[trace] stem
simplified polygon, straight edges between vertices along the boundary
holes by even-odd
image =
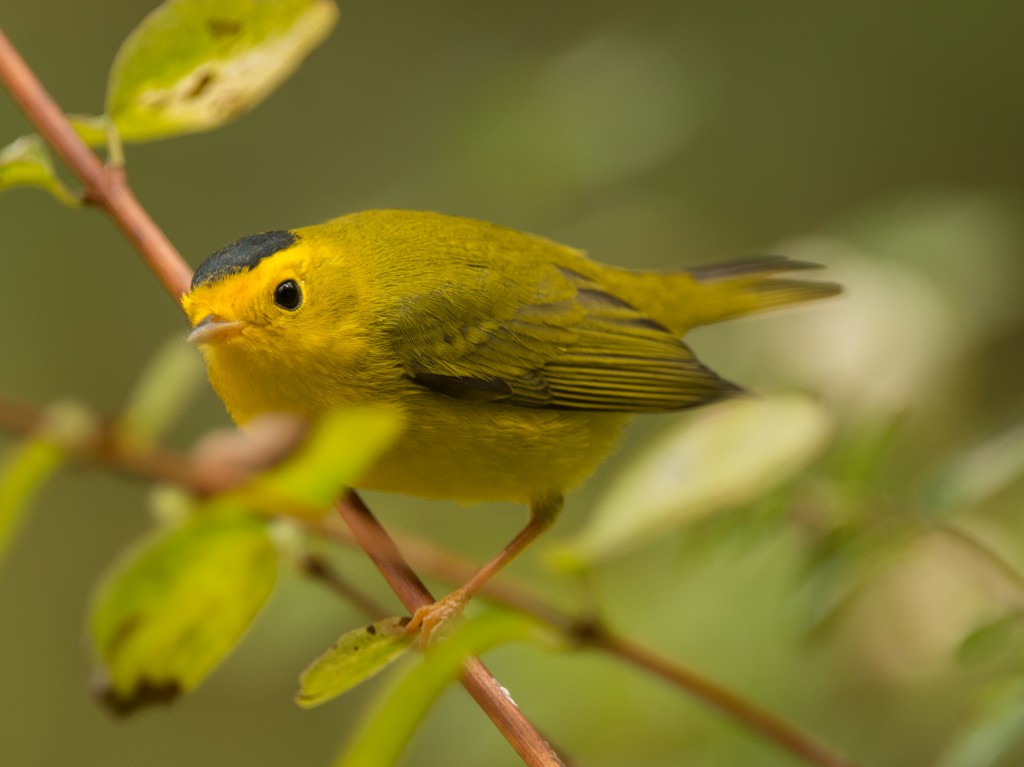
[[[42,136],[83,184],[86,199],[104,209],[112,218],[174,301],[180,305],[180,297],[190,289],[191,269],[139,202],[132,191],[122,167],[104,166],[93,152],[78,136],[62,111],[39,81],[4,33],[0,29],[0,78],[16,102]]]
[[[556,767],[564,765],[556,752],[525,717],[508,694],[478,658],[472,657],[466,661],[461,679],[462,685],[481,706],[526,764]],[[405,561],[394,542],[356,493],[350,491],[337,505],[338,512],[348,525],[357,543],[370,555],[372,560],[406,608],[412,612],[435,601],[429,591]]]
[[[855,767],[855,762],[819,743],[809,735],[776,715],[755,705],[721,686],[623,637],[598,629],[591,638],[584,638],[588,644],[602,649],[648,671],[655,676],[673,685],[686,690],[696,697],[809,764],[821,767]]]

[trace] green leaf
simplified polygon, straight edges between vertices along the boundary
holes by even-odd
[[[700,518],[757,499],[804,469],[825,447],[832,430],[832,420],[822,406],[806,396],[780,395],[760,398],[737,398],[707,409],[663,435],[643,456],[623,471],[602,498],[581,535],[554,553],[556,563],[566,568],[583,567],[614,556]]]
[[[34,495],[42,485],[63,463],[63,451],[46,439],[34,439],[26,442],[18,447],[13,454],[0,468],[0,561],[2,559],[25,517],[26,510]]]
[[[25,511],[35,494],[43,484],[64,462],[65,453],[95,435],[96,422],[91,413],[75,403],[63,402],[48,407],[38,430],[38,436],[25,442],[14,450],[13,454],[0,467],[0,560],[2,558],[24,519]]]
[[[287,461],[259,475],[252,484],[239,490],[242,495],[295,503],[316,514],[326,511],[345,487],[363,473],[398,434],[401,420],[396,411],[366,408],[349,408],[328,412],[318,420],[302,445]]]
[[[17,139],[0,151],[0,190],[23,186],[30,186],[44,189],[52,194],[58,201],[73,207],[79,207],[82,203],[81,199],[69,190],[57,176],[50,156],[40,137],[34,133]]]
[[[978,712],[963,730],[955,736],[950,745],[935,763],[935,767],[994,767],[998,764],[1010,764],[1001,759],[1013,749],[1020,749],[1024,744],[1024,680],[1018,677],[1006,681],[990,693]]]
[[[122,45],[110,74],[107,97],[107,111],[125,141],[144,141],[216,128],[259,104],[298,67],[302,60],[327,36],[337,20],[338,11],[334,0],[167,0],[142,21]]]
[[[430,647],[422,660],[394,685],[365,719],[348,747],[335,764],[339,767],[363,767],[367,765],[388,765],[394,763],[433,703],[451,681],[458,677],[465,661],[471,655],[480,655],[498,645],[514,641],[550,641],[549,631],[524,614],[501,611],[491,611],[459,625],[442,641]]]
[[[109,139],[110,124],[109,120],[105,115],[99,116],[80,114],[68,114],[68,119],[78,136],[87,144],[92,147],[100,147],[105,145]]]
[[[310,664],[300,677],[300,690],[296,697],[297,704],[304,708],[312,708],[336,697],[377,674],[404,654],[412,645],[416,637],[407,633],[405,629],[410,619],[393,617],[385,619],[346,633],[329,649]]]
[[[146,444],[155,442],[175,423],[205,380],[201,358],[191,346],[182,343],[180,337],[176,337],[163,345],[148,365],[137,383],[126,408],[121,414],[117,425],[119,436]]]
[[[91,616],[91,633],[103,680],[97,692],[104,703],[117,713],[128,713],[144,705],[168,701],[198,685],[237,643],[269,595],[276,577],[277,562],[275,550],[268,537],[266,522],[257,516],[233,513],[200,513],[176,529],[160,532],[130,552],[108,574],[98,589]]]
[[[804,568],[799,577],[800,586],[793,600],[807,621],[807,632],[810,638],[820,639],[839,624],[840,620],[863,592],[881,572],[906,553],[907,546],[919,538],[920,528],[913,524],[902,525],[894,522],[885,526],[847,526],[834,529],[810,544]]]

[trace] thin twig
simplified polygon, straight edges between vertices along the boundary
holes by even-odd
[[[338,572],[324,557],[312,554],[305,554],[297,564],[303,573],[308,577],[321,583],[343,599],[357,608],[373,620],[378,620],[389,616],[389,612],[385,607],[353,585]]]
[[[685,689],[698,698],[763,736],[769,741],[788,751],[805,762],[820,767],[857,767],[852,760],[822,744],[773,713],[759,707],[719,685],[621,636],[598,628],[588,643],[646,670],[655,676],[675,686]]]
[[[102,207],[112,218],[178,306],[182,295],[190,289],[191,269],[134,196],[122,167],[105,166],[75,132],[65,115],[0,29],[0,78],[21,108],[40,133],[83,184],[86,199]],[[535,753],[537,742],[544,740],[517,708],[510,708],[508,695],[495,680],[490,686],[471,684],[470,692],[519,753]],[[546,766],[561,764],[549,747],[548,756],[527,763]],[[398,574],[396,581],[406,591],[415,585],[406,574]],[[374,539],[366,539],[371,548],[365,552],[376,561],[381,558],[372,548]],[[467,669],[480,662],[470,659]]]

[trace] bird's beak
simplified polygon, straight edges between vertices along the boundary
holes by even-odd
[[[231,337],[240,331],[244,323],[237,321],[227,321],[212,313],[204,318],[192,328],[186,339],[190,344],[199,345],[219,341]]]

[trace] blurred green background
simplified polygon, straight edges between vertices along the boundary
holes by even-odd
[[[720,515],[616,561],[599,574],[597,589],[612,624],[807,727],[867,765],[1012,765],[1024,762],[1024,589],[999,563],[1024,570],[1020,423],[1024,415],[1024,127],[1022,11],[1009,0],[820,3],[800,0],[460,3],[345,1],[339,28],[288,83],[249,116],[212,133],[127,148],[129,175],[140,199],[194,266],[218,246],[250,232],[304,225],[367,207],[411,207],[480,217],[573,244],[606,263],[664,268],[772,251],[824,263],[850,293],[829,305],[699,332],[690,339],[709,365],[756,390],[819,392],[839,424],[831,450],[810,473],[755,506]],[[297,674],[310,659],[363,617],[315,585],[289,575],[241,647],[195,694],[173,706],[116,722],[88,699],[90,664],[83,629],[91,585],[119,550],[150,525],[144,484],[76,468],[49,485],[0,572],[0,763],[14,765],[326,764],[371,699],[374,684],[312,712],[291,703]],[[0,195],[5,297],[0,324],[0,393],[39,403],[69,396],[114,413],[158,345],[184,331],[182,318],[110,223],[98,212],[68,210],[32,190]],[[524,709],[560,745],[590,765],[792,765],[798,762],[705,708],[606,657],[508,646],[487,659]],[[124,0],[3,0],[1,25],[67,112],[101,111],[107,68],[119,44],[154,3]],[[524,518],[520,509],[468,508],[381,495],[369,498],[383,521],[482,559],[501,545]],[[452,690],[428,719],[405,759],[407,765],[516,764],[515,756],[460,689]],[[573,497],[550,538],[564,538],[585,523],[587,507],[648,437],[678,417],[643,418],[605,469]],[[580,602],[578,583],[544,569],[541,543],[512,572],[570,606]],[[173,439],[182,447],[228,418],[206,390]],[[376,573],[353,553],[338,561],[366,590],[388,599]],[[7,97],[0,97],[0,144],[29,128]],[[988,554],[934,527],[948,521],[985,544]]]

